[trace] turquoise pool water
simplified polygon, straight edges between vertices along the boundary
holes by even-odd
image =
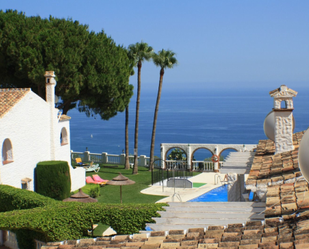
[[[228,185],[223,185],[208,192],[198,197],[188,201],[189,202],[227,202],[228,200]]]

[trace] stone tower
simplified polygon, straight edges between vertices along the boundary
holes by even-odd
[[[296,96],[297,92],[291,89],[284,85],[281,85],[280,88],[274,90],[270,92],[270,96],[274,98],[274,106],[273,110],[275,119],[275,131],[274,131],[276,154],[281,153],[287,151],[293,150],[293,109],[294,111],[293,104],[293,100],[292,98]]]

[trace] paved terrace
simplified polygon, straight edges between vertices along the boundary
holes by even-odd
[[[225,175],[217,173],[209,172],[207,173],[205,172],[195,176],[188,179],[193,183],[203,183],[207,184],[198,188],[181,188],[167,187],[163,186],[159,183],[141,191],[141,193],[146,194],[152,195],[167,196],[158,201],[159,203],[176,202],[185,202],[189,200],[193,199],[209,191],[222,185],[220,178],[223,180]]]

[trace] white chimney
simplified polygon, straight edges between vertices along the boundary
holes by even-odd
[[[54,108],[55,102],[55,87],[57,83],[56,83],[54,71],[46,71],[44,77],[45,75],[46,81],[46,102],[51,104]]]
[[[275,121],[274,119],[275,125],[274,137],[275,139],[275,145],[276,149],[275,154],[293,150],[294,149],[293,144],[293,131],[294,127],[293,120],[294,122],[293,115],[293,100],[292,98],[296,96],[297,92],[291,89],[284,85],[281,85],[281,87],[270,92],[270,96],[274,98],[274,106],[273,110]]]
[[[50,160],[55,160],[56,157],[55,152],[55,135],[56,127],[55,129],[57,119],[55,111],[55,89],[56,83],[54,71],[46,71],[44,77],[45,75],[46,81],[46,101],[49,105],[50,121]]]

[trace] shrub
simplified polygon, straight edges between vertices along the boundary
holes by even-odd
[[[98,203],[61,202],[45,197],[43,197],[36,193],[14,188],[9,186],[1,185],[0,190],[7,190],[0,192],[2,197],[2,193],[13,193],[16,198],[26,193],[27,197],[22,202],[27,203],[20,206],[18,202],[15,206],[18,209],[25,207],[33,207],[35,208],[24,210],[16,210],[0,213],[0,229],[5,230],[23,230],[18,232],[19,236],[24,237],[28,235],[40,240],[44,239],[45,242],[60,241],[69,239],[79,239],[87,229],[90,229],[94,223],[100,222],[110,226],[119,234],[130,234],[137,233],[141,230],[145,229],[145,224],[153,222],[152,218],[160,215],[156,212],[163,209],[163,204],[116,204],[110,205]],[[7,206],[5,202],[0,201],[0,209],[5,210]],[[42,203],[44,199],[47,203]],[[30,232],[35,230],[35,234]],[[9,206],[11,210],[13,206]]]
[[[11,186],[5,185],[0,185],[0,212],[4,212],[14,210],[25,209],[29,209],[37,207],[42,207],[44,206],[53,204],[57,202],[53,199],[38,194],[34,192],[23,189],[18,189]]]
[[[47,196],[53,198],[57,200],[62,200],[70,196],[71,183],[69,167],[67,162],[63,161],[46,161],[44,162],[39,162],[35,170],[35,183],[36,189],[35,187],[36,192],[42,195]]]
[[[97,198],[100,194],[100,185],[96,184],[86,184],[83,188],[82,186],[82,190],[86,195],[87,193],[90,197],[94,198]],[[77,190],[73,192],[74,194],[78,192],[80,190]]]

